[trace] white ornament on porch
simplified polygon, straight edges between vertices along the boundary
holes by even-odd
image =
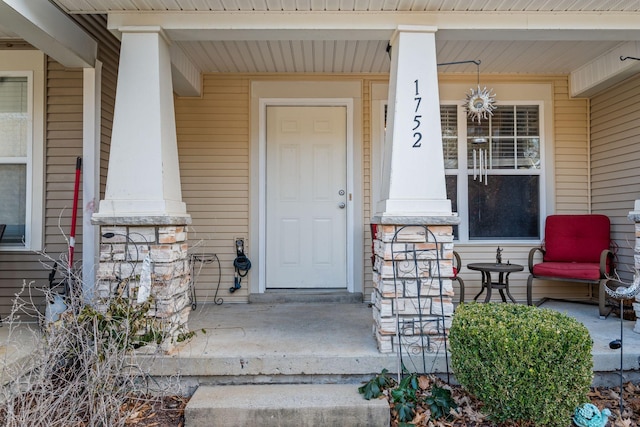
[[[496,95],[491,93],[493,89],[484,88],[480,90],[480,78],[479,67],[481,63],[480,59],[472,61],[477,66],[477,89],[470,88],[471,92],[466,95],[465,103],[465,107],[468,117],[475,119],[479,124],[482,119],[488,119],[488,115],[493,115],[493,110],[496,108],[494,104]],[[475,138],[471,141],[474,145],[472,154],[473,158],[473,179],[488,185],[488,176],[487,171],[490,158],[490,151],[484,148],[475,148],[475,144],[483,144],[489,141],[485,138]]]

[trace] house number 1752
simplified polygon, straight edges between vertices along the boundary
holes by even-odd
[[[414,98],[415,104],[414,116],[413,120],[414,126],[412,129],[413,133],[413,138],[414,142],[412,147],[417,148],[421,147],[422,132],[420,128],[421,126],[421,120],[422,116],[418,114],[419,109],[422,97],[420,96],[419,87],[419,80],[414,80],[415,88],[415,94]]]

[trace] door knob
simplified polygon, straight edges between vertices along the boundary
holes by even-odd
[[[346,203],[342,202],[338,204],[338,206],[340,209],[344,209],[346,207]]]

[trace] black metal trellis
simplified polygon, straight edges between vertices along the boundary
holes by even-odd
[[[391,245],[395,297],[393,302],[396,321],[396,332],[398,363],[398,375],[410,369],[425,374],[430,373],[427,368],[427,355],[436,356],[444,346],[448,384],[450,380],[448,353],[448,340],[446,330],[446,319],[444,307],[443,281],[440,269],[440,261],[444,259],[444,249],[428,226],[402,226],[396,230]],[[425,238],[423,242],[398,242],[398,235],[409,228],[423,230]],[[399,314],[399,295],[403,296],[404,304],[411,301],[414,314]],[[433,300],[436,296],[439,300],[439,310],[434,310]],[[430,369],[432,372],[437,358],[432,357]],[[424,313],[428,307],[428,314]]]

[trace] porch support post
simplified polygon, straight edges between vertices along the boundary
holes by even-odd
[[[389,89],[389,108],[383,165],[383,183],[380,202],[377,207],[377,212],[384,216],[451,216],[451,203],[446,197],[446,192],[440,118],[440,112],[434,27],[399,26],[391,41],[391,71]]]
[[[453,310],[452,295],[453,225],[460,221],[452,214],[451,203],[446,196],[435,44],[435,27],[399,26],[391,41],[391,72],[389,88],[389,108],[383,165],[382,201],[377,205],[377,213],[372,220],[374,248],[373,273],[374,291],[372,297],[376,339],[380,352],[404,352],[423,354],[436,351],[445,339],[452,320]],[[434,367],[443,371],[447,367]]]
[[[635,235],[636,239],[634,251],[634,262],[636,273],[639,274],[640,270],[640,200],[635,200],[634,207],[634,211],[629,212],[628,218],[635,223]],[[637,318],[634,329],[634,332],[640,333],[640,294],[637,294],[633,306]],[[624,315],[621,312],[620,316]]]
[[[169,47],[168,42],[159,26],[123,29],[111,145],[105,197],[100,203],[99,210],[93,218],[110,218],[120,216],[132,217],[163,218],[165,222],[171,218],[188,218],[185,205],[182,201],[178,157]]]
[[[97,275],[96,295],[99,303],[116,295],[142,302],[138,295],[150,281],[150,310],[147,314],[152,320],[151,324],[162,329],[163,336],[162,349],[169,351],[188,332],[187,321],[191,307],[189,297],[189,269],[186,225],[190,224],[191,219],[182,200],[178,156],[169,47],[169,42],[160,27],[132,27],[123,29],[110,154],[105,195],[92,219],[92,223],[100,225],[100,257]]]

